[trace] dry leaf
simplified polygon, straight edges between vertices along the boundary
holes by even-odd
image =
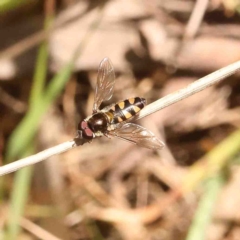
[[[98,28],[92,36],[79,59],[76,63],[76,69],[95,69],[98,67],[100,60],[106,56],[110,58],[114,64],[114,68],[123,70],[126,66],[125,57],[126,52],[130,49],[140,45],[139,38],[135,25],[131,25],[122,21],[127,19],[146,16],[147,13],[142,4],[138,4],[138,2],[132,0],[130,1],[123,1],[117,0],[115,1],[110,1],[104,8],[103,18]],[[90,26],[98,16],[98,9],[94,9],[84,14],[84,6],[80,7],[76,5],[71,9],[67,10],[64,14],[65,19],[67,14],[71,15],[72,14],[76,15],[77,10],[74,8],[79,8],[79,17],[53,32],[50,40],[51,44],[50,50],[52,55],[54,69],[57,69],[61,67],[69,61],[72,55],[81,41],[83,41],[84,37]],[[60,14],[58,21],[59,22],[63,21]]]

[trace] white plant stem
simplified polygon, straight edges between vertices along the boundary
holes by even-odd
[[[187,87],[168,95],[146,106],[139,114],[136,119],[140,119],[149,115],[166,107],[186,98],[211,86],[217,83],[240,70],[240,61],[239,61],[212,73],[198,80],[187,86]],[[36,163],[44,160],[54,155],[56,155],[66,151],[77,146],[74,140],[73,140],[58,145],[49,149],[43,151],[37,154],[19,160],[8,164],[4,166],[0,167],[0,176],[10,173],[22,168]]]
[[[147,116],[153,113],[169,106],[188,97],[205,89],[221,81],[227,77],[235,73],[240,70],[240,61],[234,63],[212,73],[190,84],[185,88],[181,89],[166,96],[148,105],[143,109],[142,109],[140,113],[136,118],[136,120]]]
[[[19,160],[5,165],[1,167],[0,168],[0,176],[3,175],[10,173],[27,166],[32,165],[39,162],[44,160],[54,155],[62,153],[66,151],[75,147],[76,147],[75,141],[72,140],[72,141],[65,142],[63,143],[43,151],[36,154]]]

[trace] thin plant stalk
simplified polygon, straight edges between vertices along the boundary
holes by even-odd
[[[240,61],[238,61],[234,63],[227,66],[208,75],[190,84],[185,88],[179,90],[160,99],[148,105],[144,109],[140,111],[140,113],[136,119],[140,119],[149,115],[153,113],[169,106],[173,104],[199,92],[213,85],[218,83],[228,77],[232,75],[240,70]]]
[[[31,166],[25,167],[27,168],[22,169],[18,172],[14,178],[13,187],[14,185],[13,190],[11,194],[11,198],[8,215],[7,226],[5,235],[4,239],[7,240],[17,239],[17,237],[19,233],[21,228],[20,228],[19,224],[22,214],[23,216],[25,206],[27,202],[30,188],[30,184],[32,176],[33,171],[33,167]],[[31,154],[35,151],[34,150],[33,148],[25,151],[26,155]]]
[[[239,61],[221,69],[202,78],[187,86],[187,87],[166,96],[148,105],[142,110],[136,119],[140,119],[149,115],[179,101],[184,99],[213,85],[221,81],[227,77],[239,71],[240,67],[240,61]],[[61,144],[39,153],[31,156],[25,159],[18,160],[18,163],[13,163],[0,167],[0,176],[17,170],[21,168],[26,166],[31,165],[44,160],[51,156],[55,155],[68,150],[76,146],[74,140]],[[10,156],[15,156],[17,152],[13,152],[15,153]],[[30,118],[28,122],[32,121]],[[63,149],[60,149],[62,145]],[[36,110],[36,115],[38,112]],[[12,140],[14,141],[14,137]],[[27,139],[28,141],[31,139]],[[28,125],[25,126],[28,127]]]

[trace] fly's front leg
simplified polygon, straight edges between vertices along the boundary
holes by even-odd
[[[77,130],[76,138],[78,138],[82,139],[82,131],[81,130]]]
[[[104,137],[105,136],[110,139],[111,139],[110,135],[108,133],[104,133]]]

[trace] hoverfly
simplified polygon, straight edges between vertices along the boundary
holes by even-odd
[[[114,86],[115,80],[115,76],[113,66],[108,58],[104,58],[101,62],[98,70],[97,83],[95,93],[92,115],[88,117],[79,123],[77,133],[78,134],[77,139],[83,139],[90,142],[92,140],[97,137],[105,136],[109,137],[111,136],[119,138],[135,144],[139,146],[151,149],[160,149],[164,147],[164,143],[160,140],[151,132],[142,126],[135,124],[127,122],[133,119],[146,104],[146,99],[138,97],[130,98],[108,106],[100,110],[99,108],[102,102],[108,100],[112,97]]]

